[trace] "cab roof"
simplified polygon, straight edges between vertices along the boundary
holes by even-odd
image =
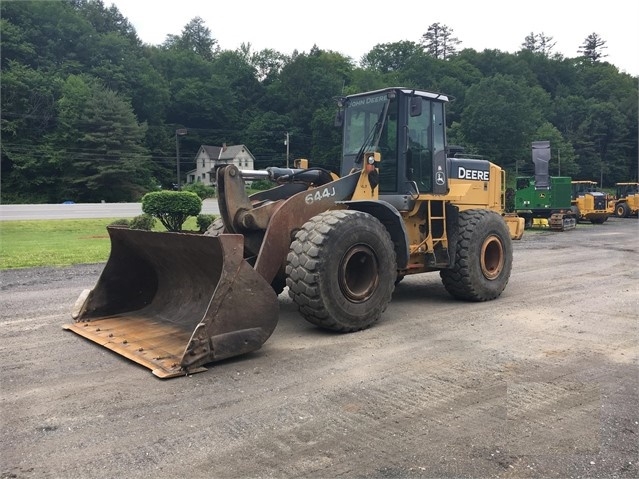
[[[387,88],[359,93],[355,94],[349,95],[347,97],[348,99],[362,96],[368,96],[372,94],[377,94],[392,91],[400,91],[407,95],[413,95],[448,102],[449,100],[448,96],[441,93],[437,93],[424,90],[411,89],[403,87],[389,87]]]

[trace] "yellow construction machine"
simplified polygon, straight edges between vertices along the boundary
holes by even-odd
[[[457,300],[488,301],[500,296],[510,277],[513,256],[511,239],[520,239],[524,229],[523,218],[504,214],[505,172],[487,160],[447,157],[445,117],[446,95],[404,88],[389,88],[339,98],[336,122],[344,131],[340,174],[320,168],[272,168],[245,172],[230,164],[215,171],[221,217],[203,234],[139,231],[110,227],[111,255],[96,285],[81,294],[73,309],[74,322],[64,327],[151,369],[157,377],[168,378],[203,371],[208,363],[257,350],[271,335],[278,321],[278,295],[286,287],[304,319],[320,327],[344,333],[364,329],[378,321],[391,299],[396,284],[406,275],[438,271],[446,290]],[[247,197],[245,181],[270,179],[275,187]]]
[[[625,218],[631,216],[636,216],[639,212],[639,183],[635,182],[626,182],[624,183],[616,183],[616,193],[614,198],[610,200],[609,204],[613,209],[615,216],[619,218]]]
[[[599,190],[596,182],[588,180],[581,180],[577,181],[571,181],[571,209],[578,221],[589,221],[593,224],[602,224],[614,213],[614,209],[610,207],[607,194]]]

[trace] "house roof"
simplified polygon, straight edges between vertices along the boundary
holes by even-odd
[[[244,151],[253,156],[245,145],[222,146],[202,145],[201,147],[206,153],[210,159],[215,160],[231,160],[235,158],[238,154]]]

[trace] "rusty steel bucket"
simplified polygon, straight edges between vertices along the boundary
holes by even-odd
[[[183,233],[153,232],[108,226],[111,243],[110,257],[94,288],[82,292],[73,309],[72,316],[75,322],[62,327],[99,344],[148,368],[159,378],[168,378],[205,371],[205,364],[257,350],[270,337],[277,323],[279,306],[276,295],[269,283],[243,259],[244,240],[242,235],[228,234],[216,236]]]

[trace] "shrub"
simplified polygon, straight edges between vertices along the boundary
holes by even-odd
[[[209,198],[215,197],[215,190],[213,187],[205,185],[201,182],[196,182],[187,185],[183,187],[183,191],[189,191],[197,194],[199,198],[203,200]]]
[[[119,227],[128,228],[130,225],[129,219],[122,218],[121,219],[117,219],[111,222],[108,226]]]
[[[132,229],[151,231],[155,225],[156,219],[152,216],[148,214],[143,214],[135,217],[131,220],[129,227]]]
[[[182,226],[189,216],[196,216],[200,213],[202,206],[202,201],[197,194],[187,191],[157,191],[148,193],[142,198],[142,211],[147,214],[159,219],[162,224],[168,231],[177,232],[182,231]]]
[[[251,185],[251,189],[258,190],[267,190],[272,188],[276,186],[272,181],[261,179],[263,180],[258,180],[252,181]]]
[[[207,214],[199,214],[196,219],[197,225],[201,233],[204,233],[215,219],[215,215]]]

